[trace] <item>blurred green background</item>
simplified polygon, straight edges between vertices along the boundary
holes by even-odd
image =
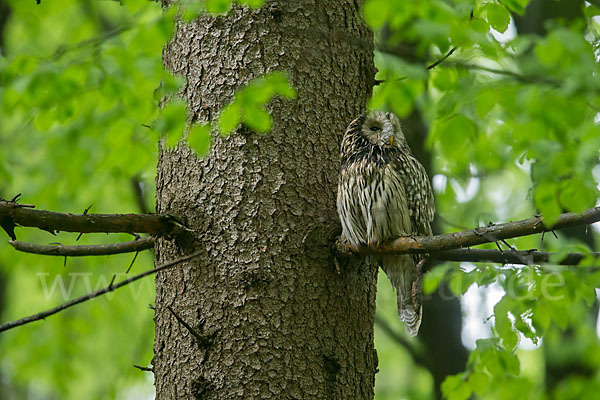
[[[497,222],[527,218],[541,212],[549,221],[565,210],[578,212],[595,205],[598,198],[600,133],[597,116],[600,106],[598,6],[597,2],[532,0],[501,0],[396,1],[368,0],[361,11],[376,33],[378,80],[370,106],[393,111],[406,121],[404,126],[410,145],[429,170],[434,185],[438,209],[437,232],[450,232]],[[22,192],[22,201],[41,209],[79,213],[92,204],[91,213],[153,212],[157,141],[163,135],[171,146],[179,140],[187,122],[184,104],[175,102],[159,113],[159,100],[175,92],[181,82],[163,71],[160,51],[172,33],[174,12],[163,13],[159,4],[146,1],[30,1],[0,1],[0,197],[9,198]],[[589,258],[582,267],[524,267],[481,264],[440,265],[425,278],[425,293],[460,297],[463,306],[448,317],[458,321],[459,340],[445,344],[451,328],[442,322],[427,329],[433,341],[409,339],[396,315],[395,296],[385,276],[379,278],[375,338],[380,363],[376,381],[376,400],[436,398],[432,366],[444,364],[453,375],[442,386],[449,399],[466,399],[473,394],[482,399],[593,399],[599,390],[600,345],[596,331],[598,274]],[[153,280],[148,278],[119,291],[0,335],[0,399],[153,399],[152,375],[132,367],[151,363],[153,339]],[[56,305],[110,282],[113,274],[125,273],[133,255],[67,259],[20,254],[5,243],[0,244],[0,322],[16,319]],[[597,228],[546,235],[543,250],[592,252]],[[62,233],[56,237],[33,229],[16,229],[19,241],[74,244],[78,235]],[[258,82],[252,90],[293,95],[277,77]],[[83,235],[78,243],[112,243],[129,235]],[[508,241],[519,249],[542,248],[540,235]],[[209,143],[207,129],[196,132],[194,148],[201,154]],[[139,254],[133,273],[152,266],[151,252]],[[183,18],[192,18],[202,11],[197,2],[184,2]],[[222,12],[229,6],[229,0],[211,0],[206,5],[209,11]],[[465,356],[454,359],[430,345],[437,342]],[[268,129],[268,115],[244,123]],[[548,279],[559,276],[565,284],[547,288]],[[221,127],[237,125],[237,115],[221,122]],[[434,68],[425,68],[451,52],[450,56]],[[262,2],[243,2],[256,7]]]

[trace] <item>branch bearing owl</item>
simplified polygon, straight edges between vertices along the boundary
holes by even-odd
[[[435,204],[430,182],[424,168],[413,155],[403,134],[399,120],[395,114],[373,111],[360,116],[350,123],[343,137],[340,154],[341,164],[338,186],[337,207],[342,226],[342,238],[354,247],[377,244],[404,236],[425,236],[433,234],[430,225],[435,213]],[[417,281],[416,265],[422,255],[384,255],[376,258],[396,290],[399,317],[406,325],[408,331],[412,336],[417,335],[421,320],[422,306],[413,297],[413,283]]]

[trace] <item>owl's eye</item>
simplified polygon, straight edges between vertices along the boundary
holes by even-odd
[[[376,132],[374,131],[378,131],[381,129],[377,126],[371,126],[370,129],[371,131]]]

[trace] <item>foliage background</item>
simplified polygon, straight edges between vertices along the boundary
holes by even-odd
[[[528,217],[540,211],[550,221],[562,211],[579,211],[594,206],[598,198],[600,133],[597,122],[600,105],[598,73],[598,6],[580,1],[573,5],[580,11],[576,17],[549,19],[542,35],[517,32],[514,24],[526,8],[528,0],[489,0],[409,1],[367,0],[362,12],[377,34],[376,64],[380,72],[371,107],[392,110],[404,119],[418,112],[430,131],[425,143],[433,158],[432,174],[443,232]],[[139,212],[152,208],[158,138],[174,146],[183,137],[201,155],[210,144],[208,127],[188,127],[185,106],[176,100],[159,108],[160,99],[171,98],[182,83],[162,70],[161,49],[172,33],[174,10],[164,13],[158,4],[145,1],[56,1],[0,3],[3,16],[0,76],[0,197],[23,193],[23,201],[51,211],[81,212],[93,203],[92,212]],[[463,300],[464,322],[463,341],[472,351],[466,371],[446,380],[443,390],[450,399],[466,399],[473,393],[482,398],[594,398],[599,386],[600,346],[596,332],[596,294],[600,273],[591,268],[527,267],[461,264],[440,266],[426,276],[425,289],[430,294],[442,281]],[[153,397],[152,376],[132,368],[132,364],[149,365],[152,356],[153,314],[147,307],[154,297],[153,283],[149,279],[134,286],[0,336],[0,392],[10,399],[97,398],[136,399]],[[107,283],[114,273],[124,273],[132,255],[67,260],[16,253],[7,243],[0,246],[0,321],[12,320],[63,302],[59,289],[47,300],[39,273],[46,274],[49,285],[58,276],[68,285],[73,272],[80,272],[69,298],[87,292],[85,276],[93,288]],[[380,363],[376,386],[376,399],[425,399],[434,397],[431,374],[410,353],[419,354],[419,342],[408,340],[410,352],[377,326],[375,334]],[[215,128],[225,133],[241,122],[258,131],[268,131],[271,122],[262,107],[273,95],[294,96],[283,75],[276,74],[256,82],[237,95]],[[405,330],[395,315],[395,300],[389,284],[383,276],[379,283],[377,316],[402,336]],[[561,233],[543,240],[544,250],[590,252],[590,247]],[[17,229],[20,241],[75,243],[76,235]],[[205,3],[183,2],[182,18],[192,18],[199,12],[226,12],[229,0],[212,0]],[[555,360],[582,367],[558,382],[549,382],[548,365]],[[79,243],[99,243],[130,239],[126,236],[83,235]],[[540,236],[510,240],[519,249],[540,248]],[[150,266],[153,257],[147,252],[139,255],[133,271]],[[543,292],[544,282],[559,277],[566,283]],[[434,69],[425,68],[454,49],[453,53]],[[131,185],[143,187],[142,202]],[[245,1],[247,6],[260,6],[261,1]],[[556,2],[547,0],[543,4],[550,8]]]

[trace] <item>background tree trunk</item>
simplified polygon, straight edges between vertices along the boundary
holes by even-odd
[[[299,95],[294,101],[274,100],[270,107],[275,122],[269,134],[258,134],[241,127],[226,139],[214,134],[211,152],[200,161],[183,144],[174,150],[160,149],[157,182],[157,211],[180,215],[195,232],[189,238],[176,242],[162,240],[156,248],[157,264],[201,248],[206,250],[205,255],[157,276],[155,357],[153,361],[157,399],[264,399],[372,399],[377,360],[372,341],[377,269],[358,263],[347,266],[338,275],[331,261],[329,242],[340,233],[335,201],[339,163],[339,142],[347,124],[364,109],[374,81],[372,36],[359,17],[359,2],[351,0],[303,1],[270,2],[255,12],[237,6],[225,17],[204,16],[191,24],[179,24],[175,36],[163,53],[166,67],[188,79],[183,92],[193,121],[214,121],[220,108],[230,101],[235,91],[251,79],[273,70],[286,70]],[[176,319],[167,306],[208,340],[208,344],[199,343]]]

